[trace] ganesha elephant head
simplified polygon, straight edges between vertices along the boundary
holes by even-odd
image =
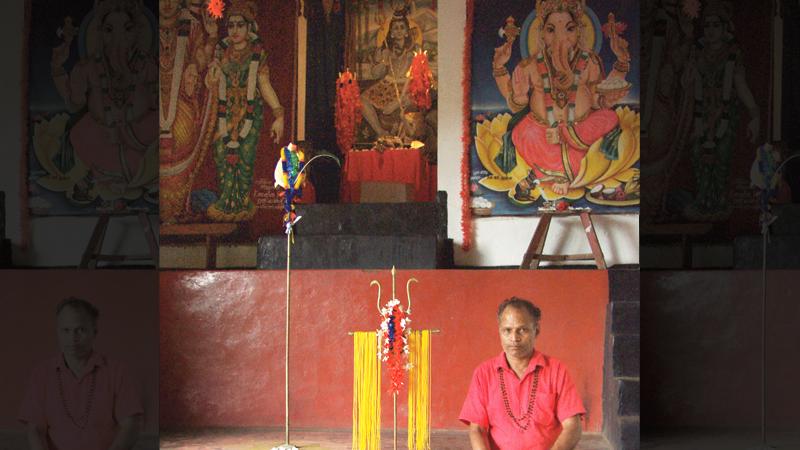
[[[583,13],[583,3],[576,0],[544,0],[539,2],[537,12],[542,18],[540,36],[540,44],[543,48],[555,70],[554,79],[556,86],[565,88],[572,84],[573,78],[572,65],[580,43],[581,25],[581,17]]]
[[[93,12],[88,18],[91,22],[87,28],[86,45],[86,50],[92,57],[103,56],[109,63],[113,71],[120,72],[130,70],[128,66],[133,55],[149,53],[150,48],[155,39],[154,31],[145,14],[144,7],[141,0],[96,0]]]

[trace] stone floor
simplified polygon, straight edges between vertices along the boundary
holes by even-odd
[[[195,431],[169,432],[160,432],[160,448],[178,450],[268,450],[284,442],[283,428],[277,429],[222,429]],[[291,443],[301,449],[336,450],[352,450],[351,430],[293,430],[290,436]],[[469,450],[470,448],[466,431],[432,431],[431,448],[438,450]],[[576,450],[611,450],[605,438],[598,434],[586,433]],[[392,431],[383,431],[382,436],[382,449],[392,449]],[[398,448],[406,448],[406,436],[404,432],[398,432]]]
[[[714,450],[761,450],[773,448],[779,450],[791,450],[800,449],[800,432],[778,431],[770,431],[767,435],[766,446],[762,446],[760,430],[695,429],[686,430],[671,430],[666,432],[650,433],[643,433],[641,439],[641,450],[678,450],[691,449]]]

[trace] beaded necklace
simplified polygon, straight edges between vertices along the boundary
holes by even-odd
[[[533,413],[539,378],[540,367],[537,366],[534,372],[534,378],[531,384],[531,389],[529,393],[528,406],[525,414],[518,418],[514,414],[511,409],[504,381],[504,372],[502,367],[498,367],[498,371],[502,396],[506,412],[516,426],[525,431],[530,425],[531,418],[533,417]]]
[[[724,48],[717,53],[724,54],[725,60],[722,70],[722,108],[721,116],[712,136],[715,149],[717,144],[725,134],[731,119],[730,114],[731,96],[733,88],[733,82],[736,59],[736,55],[735,48]],[[705,130],[705,119],[714,112],[706,110],[704,90],[704,83],[709,80],[714,80],[718,75],[719,65],[715,64],[717,58],[709,57],[706,65],[711,68],[704,78],[700,70],[698,70],[699,79],[695,81],[694,90],[694,125],[697,130]],[[701,52],[701,58],[705,56]],[[704,48],[699,50],[703,53]],[[712,85],[712,81],[708,82]]]
[[[575,120],[575,102],[578,85],[582,74],[588,64],[589,58],[589,54],[585,51],[581,50],[578,54],[573,69],[573,82],[566,93],[563,89],[553,88],[552,75],[553,69],[541,50],[536,57],[537,69],[542,80],[545,94],[544,98],[546,110],[546,120],[551,127],[555,127],[559,123],[555,118],[554,109],[554,105],[558,105],[561,108],[567,107],[567,123],[572,124]]]
[[[91,381],[89,395],[83,415],[76,420],[76,419],[70,411],[65,398],[63,384],[61,376],[61,368],[58,366],[57,371],[58,385],[60,398],[61,398],[63,407],[67,415],[72,422],[76,426],[81,429],[84,429],[88,424],[90,412],[93,401],[94,394],[96,386],[96,380],[97,372],[96,368],[93,369],[91,375]]]
[[[247,106],[244,118],[244,123],[238,131],[238,138],[242,140],[246,139],[250,133],[253,125],[255,104],[256,82],[262,48],[259,38],[256,37],[251,40],[250,45],[252,49],[248,66],[247,82],[246,87],[246,98]],[[218,104],[218,125],[224,145],[228,148],[239,148],[238,140],[232,140],[227,129],[227,78],[223,71],[220,75],[218,90],[219,97]],[[216,50],[220,60],[223,52],[230,57],[230,53],[234,49],[230,45],[229,38],[225,38],[220,44]],[[239,76],[238,70],[233,76]]]

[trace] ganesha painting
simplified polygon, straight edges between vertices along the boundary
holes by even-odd
[[[157,22],[150,6],[139,0],[96,0],[92,2],[56,5],[36,1],[32,7],[31,33],[54,38],[35,40],[31,50],[30,83],[30,181],[30,205],[34,214],[84,214],[135,209],[157,211],[158,195],[157,97],[158,72],[155,51]]]
[[[489,215],[509,215],[530,214],[559,202],[606,212],[638,212],[640,194],[639,175],[639,131],[638,92],[638,65],[632,58],[629,48],[638,48],[637,11],[626,8],[616,12],[612,0],[591,8],[582,0],[538,0],[532,12],[508,2],[507,8],[497,8],[494,3],[476,1],[473,34],[472,99],[472,141],[471,181],[474,211]],[[518,25],[517,18],[525,19]]]

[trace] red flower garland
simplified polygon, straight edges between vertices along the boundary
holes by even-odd
[[[360,99],[360,92],[357,81],[352,73],[348,70],[340,74],[336,82],[336,92],[337,94],[335,112],[335,126],[337,131],[336,135],[337,143],[343,154],[351,150],[355,140],[355,131],[357,126],[361,123],[362,117],[362,107]]]
[[[403,384],[405,373],[408,367],[408,336],[410,320],[397,299],[392,299],[381,311],[383,320],[381,324],[381,335],[383,347],[380,357],[381,361],[386,362],[390,376],[389,394],[398,394]]]
[[[461,181],[462,219],[461,223],[462,233],[462,248],[465,252],[472,248],[472,228],[470,203],[471,199],[469,182],[470,178],[470,171],[471,117],[471,62],[473,25],[474,15],[474,0],[468,0],[466,6],[466,17],[463,62],[463,75],[462,84],[463,92],[462,115],[462,138],[463,150],[462,154]]]
[[[430,92],[433,76],[428,62],[427,53],[425,51],[414,54],[409,71],[409,94],[416,106],[420,109],[427,110],[431,108],[431,96]]]

